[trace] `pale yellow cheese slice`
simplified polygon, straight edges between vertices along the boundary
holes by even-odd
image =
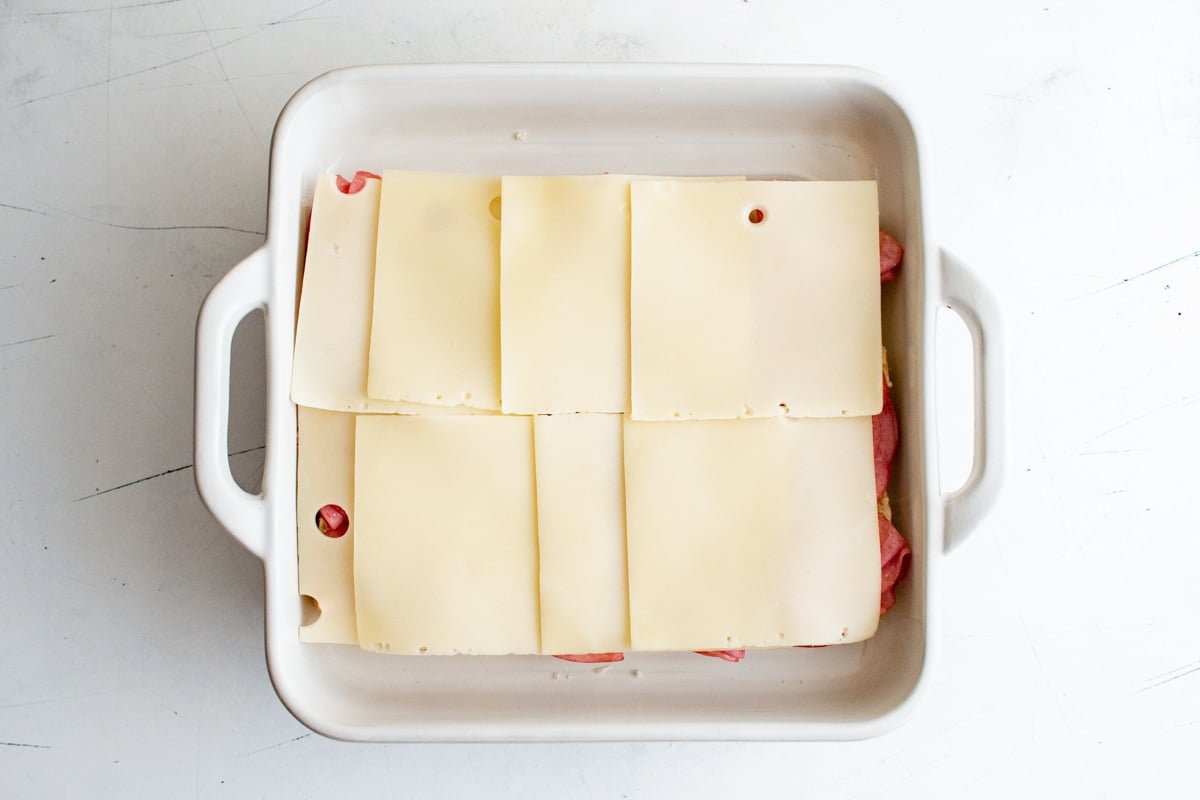
[[[873,636],[878,623],[880,567],[870,418],[792,419],[775,417],[759,420],[721,420],[674,422],[625,422],[625,449],[631,636],[633,650],[700,650],[854,642]]]
[[[299,628],[299,638],[305,642],[347,644],[357,644],[353,583],[354,511],[354,415],[299,407],[297,411],[297,466],[296,503],[299,593],[312,598],[320,613],[315,621]],[[350,522],[349,530],[339,538],[330,538],[317,529],[316,518],[318,510],[328,504],[336,504],[347,512]]]
[[[367,391],[370,398],[408,401],[441,406],[459,406],[500,410],[499,260],[500,256],[499,178],[456,174],[385,171],[380,207]]]
[[[536,416],[534,430],[537,495],[542,652],[550,654],[579,654],[624,651],[629,649],[629,629],[622,449],[622,414],[558,414]]]
[[[538,561],[531,417],[495,416],[359,416],[356,422],[354,575],[358,641],[363,648],[379,652],[411,654],[526,654],[539,652]]]
[[[715,419],[785,415],[797,417],[869,416],[880,411],[881,325],[878,274],[878,216],[876,182],[751,181],[742,183],[639,181],[632,185],[631,381],[633,418],[640,420]]]
[[[587,176],[504,176],[502,188],[503,214],[501,237],[501,407],[506,413],[625,412],[629,409],[630,184],[643,178],[625,175],[595,175]],[[740,177],[676,180],[741,181]]]
[[[501,281],[502,409],[507,413],[547,413],[569,411],[624,412],[628,406],[629,177],[618,175],[504,177],[502,194]]]
[[[364,188],[351,195],[338,191],[334,174],[324,174],[317,176],[302,283],[293,361],[292,400],[298,405],[335,411],[389,413],[471,413],[466,409],[438,409],[408,402],[372,400],[367,397],[368,343],[370,333],[376,240],[381,181],[367,178]]]

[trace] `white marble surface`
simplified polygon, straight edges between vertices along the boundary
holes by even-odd
[[[583,0],[425,3],[191,0],[109,3],[98,0],[0,0],[0,606],[0,797],[320,797],[376,795],[651,798],[725,794],[831,797],[1194,797],[1200,736],[1200,529],[1188,493],[1195,486],[1200,380],[1195,353],[1200,337],[1200,6],[1190,0],[1154,0],[1138,5],[1078,1],[801,3],[782,0],[698,0],[669,4]],[[207,290],[263,239],[268,141],[281,104],[306,80],[334,66],[375,62],[500,60],[839,62],[874,67],[905,88],[929,137],[939,236],[994,288],[1009,318],[1012,455],[1005,495],[987,523],[946,563],[943,656],[929,698],[906,726],[877,740],[848,744],[711,744],[368,746],[326,741],[298,724],[275,698],[263,664],[261,566],[212,520],[196,495],[190,470],[193,319]],[[262,467],[262,329],[252,326],[236,347],[231,447],[245,479]],[[966,350],[950,335],[941,358],[947,472],[962,477]]]

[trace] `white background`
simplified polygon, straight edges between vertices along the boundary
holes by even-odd
[[[786,2],[774,0],[458,2],[152,0],[112,6],[99,0],[0,1],[0,755],[0,797],[330,797],[342,795],[581,797],[767,796],[830,797],[1194,797],[1200,737],[1200,529],[1194,504],[1200,404],[1200,5],[1191,0],[1142,2]],[[879,739],[853,744],[357,745],[325,740],[301,727],[275,698],[264,666],[261,564],[220,528],[196,497],[191,470],[193,323],[201,300],[223,273],[262,242],[269,140],[277,112],[300,84],[332,67],[363,63],[497,60],[836,62],[874,67],[904,89],[928,138],[937,234],[995,290],[1007,316],[1012,441],[1005,492],[993,515],[945,565],[942,657],[927,701],[903,728]],[[238,474],[254,482],[262,460],[262,324],[252,323],[237,340],[231,444]],[[968,359],[960,337],[948,337],[940,360],[947,487],[964,475]]]

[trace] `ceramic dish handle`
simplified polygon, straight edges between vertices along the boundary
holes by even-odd
[[[247,493],[237,485],[230,470],[228,458],[228,431],[231,348],[234,332],[244,316],[267,305],[269,285],[269,252],[264,245],[236,266],[214,287],[201,307],[197,325],[196,348],[194,445],[194,473],[199,494],[218,521],[246,547],[262,559],[267,538],[266,504],[263,496]]]
[[[974,365],[974,433],[972,468],[964,485],[944,497],[944,548],[948,552],[962,543],[987,513],[997,497],[1002,482],[1006,451],[1006,395],[1004,381],[1003,321],[999,308],[990,292],[960,259],[943,250],[941,254],[942,302],[961,317],[972,338]]]

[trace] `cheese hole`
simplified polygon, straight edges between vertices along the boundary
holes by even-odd
[[[489,213],[495,220],[500,221],[502,213],[502,202],[501,197],[497,196],[490,201],[489,208]]]
[[[744,405],[744,412],[745,416],[752,416],[754,413],[753,409],[747,405]]]
[[[766,217],[765,211],[760,208],[753,208],[748,213],[747,218],[750,223],[756,225],[765,221]]]
[[[465,400],[469,400],[473,397],[472,396],[471,392],[467,392],[465,393],[464,394],[464,398]]]
[[[315,623],[320,617],[322,612],[318,601],[311,595],[304,594],[300,596],[301,606],[301,623],[302,627],[306,627]]]
[[[419,648],[419,652],[423,654],[428,652],[428,647],[426,646],[420,646]]]
[[[677,412],[673,412],[673,417],[677,418],[680,417],[680,412],[676,411]]]
[[[443,399],[443,395],[439,393],[435,395],[435,399],[439,401]]]
[[[335,504],[328,504],[321,507],[315,515],[315,524],[321,533],[330,538],[340,538],[348,532],[349,524],[349,517],[344,508]]]

